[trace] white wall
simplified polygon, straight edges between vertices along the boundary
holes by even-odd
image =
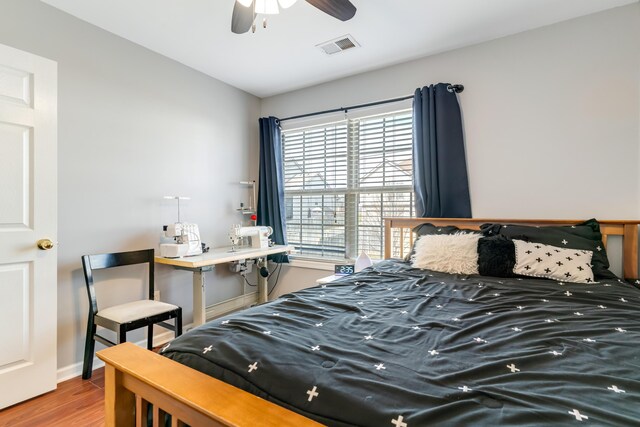
[[[417,60],[265,99],[262,103],[262,115],[287,116],[407,95],[418,87],[437,82],[463,83],[467,89],[459,96],[464,116],[473,217],[532,218],[640,218],[640,173],[638,168],[640,131],[640,4],[630,5],[469,47]],[[309,284],[320,272],[290,268],[283,271],[282,288],[290,291]]]
[[[248,194],[238,181],[257,177],[259,99],[63,13],[36,0],[2,0],[0,19],[0,43],[56,60],[59,67],[59,189],[58,366],[63,367],[81,361],[88,305],[80,259],[83,254],[157,247],[161,225],[175,220],[175,205],[161,198],[165,195],[179,194],[193,197],[183,208],[183,218],[199,224],[203,241],[218,246],[227,244],[227,227],[240,219],[233,210]],[[157,285],[163,300],[182,305],[185,324],[192,321],[191,274],[158,267],[156,271]],[[144,275],[134,269],[128,269],[115,276],[125,278],[124,283],[103,296],[103,300],[122,301],[144,294],[137,278]],[[208,274],[211,298],[234,296],[242,291],[240,276],[217,272]],[[131,337],[139,340],[144,336],[142,332]]]

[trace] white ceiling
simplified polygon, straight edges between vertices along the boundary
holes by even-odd
[[[321,12],[303,0],[298,0],[294,6],[268,18],[268,28],[240,35],[230,33],[230,21],[235,0],[41,0],[81,19],[259,97],[265,97],[448,50],[492,39],[638,1],[634,0],[351,0],[358,10],[353,20],[341,22]],[[329,57],[314,46],[349,33],[363,46]]]

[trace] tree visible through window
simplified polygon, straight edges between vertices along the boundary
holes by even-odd
[[[287,236],[289,244],[295,246],[301,256],[335,259],[355,258],[363,249],[373,258],[383,258],[383,217],[411,217],[413,212],[412,167],[412,115],[410,109],[398,112],[355,119],[343,120],[322,125],[283,131],[283,147]]]

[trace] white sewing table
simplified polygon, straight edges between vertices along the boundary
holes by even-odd
[[[258,259],[256,271],[258,282],[259,303],[267,302],[268,298],[267,291],[267,278],[262,277],[259,273],[261,267],[266,265],[266,256],[275,254],[291,252],[294,248],[286,245],[277,245],[263,249],[247,247],[238,248],[232,253],[230,247],[213,248],[208,252],[201,255],[177,258],[167,258],[156,256],[155,263],[172,266],[177,269],[193,271],[193,321],[195,327],[206,323],[205,272],[214,270],[214,265],[249,259]]]

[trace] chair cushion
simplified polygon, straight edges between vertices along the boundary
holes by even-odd
[[[174,305],[158,301],[150,300],[139,300],[99,310],[96,316],[121,324],[144,318],[171,311],[177,309],[178,307]]]

